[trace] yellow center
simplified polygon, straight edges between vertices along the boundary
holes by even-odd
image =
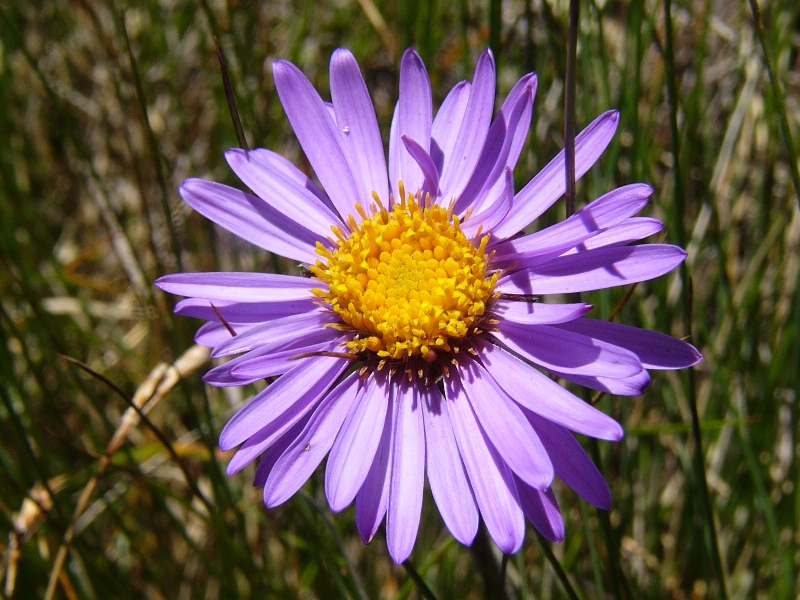
[[[383,358],[402,359],[418,356],[428,360],[436,359],[438,352],[449,352],[477,326],[493,293],[498,274],[487,274],[488,258],[484,252],[489,236],[484,236],[476,247],[461,231],[458,217],[439,205],[424,207],[410,194],[390,209],[379,208],[370,216],[357,206],[362,219],[357,223],[353,217],[348,218],[350,233],[347,237],[337,230],[337,247],[330,251],[318,243],[316,252],[323,258],[310,268],[315,276],[328,285],[328,290],[317,289],[313,292],[325,301],[357,335],[347,345],[353,353],[372,352]]]

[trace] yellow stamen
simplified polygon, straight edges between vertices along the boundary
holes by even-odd
[[[311,269],[315,276],[328,285],[328,291],[315,288],[314,292],[357,334],[347,345],[349,352],[372,352],[382,359],[403,360],[417,355],[434,361],[440,352],[447,353],[458,349],[458,342],[475,331],[493,296],[498,274],[489,272],[485,249],[489,236],[476,241],[477,247],[461,232],[459,220],[448,208],[423,202],[400,187],[400,200],[387,209],[376,203],[370,216],[361,206],[356,208],[362,220],[348,219],[349,235],[336,230],[336,247],[330,251],[318,243],[317,252],[320,257]]]

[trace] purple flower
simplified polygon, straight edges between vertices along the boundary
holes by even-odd
[[[330,70],[332,104],[324,102],[296,66],[277,60],[272,68],[280,101],[325,192],[290,163],[271,150],[231,150],[225,155],[231,167],[256,196],[210,181],[189,178],[180,189],[183,200],[212,221],[262,248],[308,265],[310,277],[257,273],[188,273],[163,276],[156,284],[165,291],[189,297],[178,303],[176,313],[209,320],[197,333],[196,341],[213,348],[212,357],[241,355],[207,372],[206,382],[219,386],[241,385],[281,375],[235,414],[221,433],[220,448],[240,447],[227,466],[230,475],[260,456],[255,476],[269,508],[283,503],[301,487],[327,454],[325,489],[331,510],[339,512],[355,500],[356,525],[365,543],[371,540],[385,516],[389,553],[398,564],[410,554],[418,530],[425,474],[444,522],[456,540],[471,544],[481,515],[491,536],[504,553],[516,552],[523,542],[526,516],[547,539],[562,540],[565,528],[550,485],[556,475],[587,501],[606,510],[612,502],[606,482],[570,432],[616,441],[624,435],[619,424],[563,388],[544,372],[610,394],[639,395],[650,381],[647,369],[678,369],[696,364],[702,357],[691,345],[666,335],[585,317],[590,304],[534,301],[544,296],[594,290],[652,279],[670,271],[686,257],[682,248],[661,244],[630,245],[662,229],[659,220],[634,217],[653,191],[645,184],[630,184],[607,193],[562,222],[532,234],[517,235],[565,193],[564,155],[560,154],[516,194],[511,175],[529,128],[537,77],[526,74],[512,89],[492,121],[496,74],[490,51],[481,54],[472,82],[458,83],[433,117],[430,81],[420,57],[411,49],[402,56],[398,101],[391,126],[388,167],[372,102],[353,54],[341,48],[332,55]],[[576,139],[577,176],[588,170],[612,139],[619,115],[611,110],[599,116]]]

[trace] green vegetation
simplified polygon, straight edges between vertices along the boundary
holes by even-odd
[[[296,270],[295,263],[257,251],[183,206],[176,189],[189,175],[239,185],[223,160],[223,150],[237,145],[213,43],[216,36],[224,53],[248,144],[276,149],[307,168],[274,92],[270,60],[286,57],[298,64],[320,90],[327,90],[327,60],[336,46],[349,46],[361,64],[385,133],[396,97],[398,54],[409,44],[417,47],[430,70],[436,103],[457,80],[470,77],[476,56],[490,41],[496,52],[501,94],[527,70],[539,73],[532,129],[514,177],[523,184],[562,147],[568,3],[562,0],[487,2],[289,1],[243,2],[36,0],[0,3],[0,483],[0,594],[16,598],[45,597],[49,585],[56,598],[419,598],[482,598],[503,567],[510,598],[721,598],[723,579],[730,598],[791,598],[800,594],[800,496],[798,486],[800,391],[800,216],[797,177],[800,131],[800,3],[762,0],[757,28],[754,2],[673,2],[670,21],[657,1],[582,2],[576,71],[578,129],[609,107],[621,109],[621,126],[611,147],[578,185],[578,206],[617,185],[644,180],[657,190],[644,214],[664,220],[666,239],[688,248],[686,267],[647,285],[584,296],[604,318],[623,302],[616,320],[681,336],[690,335],[706,358],[692,373],[657,372],[643,398],[599,398],[600,407],[623,423],[628,435],[621,443],[587,444],[611,486],[615,507],[605,516],[556,483],[568,531],[562,545],[540,544],[532,526],[522,551],[504,563],[484,547],[464,548],[450,538],[428,494],[412,564],[394,567],[380,533],[369,547],[357,538],[352,508],[332,517],[326,506],[320,472],[288,503],[267,512],[251,482],[252,468],[229,479],[215,439],[225,421],[253,390],[208,388],[199,378],[209,364],[207,354],[192,348],[195,323],[171,314],[172,299],[151,286],[157,276],[179,270]],[[708,507],[692,429],[692,406],[697,403]],[[724,577],[715,571],[707,508],[713,512]],[[544,216],[547,224],[564,217],[563,202]],[[147,414],[143,422],[129,406],[131,401]]]

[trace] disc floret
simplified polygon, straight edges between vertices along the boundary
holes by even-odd
[[[449,208],[429,203],[429,199],[405,193],[400,185],[400,202],[391,202],[389,210],[376,202],[369,215],[359,205],[360,221],[351,216],[348,220],[349,235],[336,229],[336,246],[331,250],[318,243],[317,252],[321,257],[311,269],[316,277],[327,284],[328,289],[313,290],[343,321],[342,327],[356,333],[346,346],[353,353],[370,353],[382,360],[405,360],[419,357],[426,361],[433,361],[442,354],[458,350],[468,336],[476,331],[493,297],[497,274],[488,272],[489,258],[485,251],[488,235],[473,243],[461,230],[459,219]]]

